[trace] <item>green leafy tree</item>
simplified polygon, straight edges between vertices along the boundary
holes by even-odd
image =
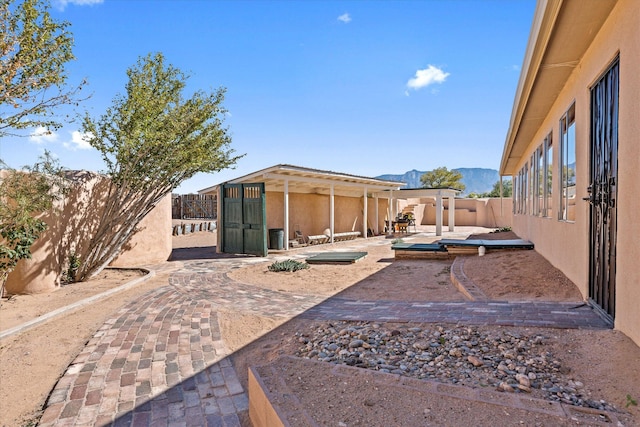
[[[480,193],[469,193],[466,197],[473,198],[483,198],[500,197],[500,181],[497,181],[493,186],[492,190],[490,192]],[[503,180],[502,197],[512,197],[512,180]]]
[[[159,201],[186,180],[200,172],[216,172],[234,165],[241,156],[234,156],[234,150],[229,148],[231,139],[223,123],[226,112],[222,105],[226,89],[220,88],[210,93],[197,91],[187,99],[184,95],[187,76],[171,65],[166,64],[162,53],[143,57],[127,71],[129,80],[126,86],[126,94],[117,96],[110,107],[97,121],[86,115],[83,128],[90,136],[88,142],[102,154],[110,181],[109,189],[98,225],[87,252],[79,255],[82,262],[76,273],[76,280],[84,281],[98,273],[116,257],[133,234],[140,222],[156,205]]]
[[[512,180],[502,180],[502,197],[512,197]],[[490,192],[486,193],[481,197],[501,197],[500,190],[500,181],[497,181]]]
[[[65,69],[65,64],[75,58],[72,52],[73,41],[68,22],[56,22],[49,14],[49,3],[44,0],[0,0],[0,136],[16,135],[16,130],[39,126],[49,129],[58,129],[61,125],[56,115],[59,106],[78,103],[77,95],[83,84],[71,89],[66,86],[67,75]]]
[[[63,171],[49,153],[45,153],[33,167],[26,167],[22,170],[13,170],[0,161],[0,169],[4,169],[0,182],[0,250],[0,297],[4,292],[4,287],[9,274],[13,271],[20,260],[31,258],[31,247],[47,228],[47,224],[37,216],[44,212],[51,211],[54,202],[62,198],[68,187],[64,178]]]
[[[465,185],[461,182],[462,178],[462,174],[454,169],[450,171],[445,167],[440,167],[423,174],[420,179],[421,183],[424,188],[449,188],[463,191],[465,189]]]

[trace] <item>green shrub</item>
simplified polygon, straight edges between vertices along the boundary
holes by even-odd
[[[62,277],[62,283],[65,284],[74,283],[76,274],[78,270],[81,265],[80,258],[75,252],[71,252],[68,258],[68,268],[63,272]]]
[[[280,272],[285,271],[290,272],[294,272],[300,270],[307,269],[310,267],[307,263],[289,259],[284,261],[277,261],[272,264],[268,267],[269,271],[276,272]]]

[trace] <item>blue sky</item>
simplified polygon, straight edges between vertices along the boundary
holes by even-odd
[[[229,111],[226,121],[233,139],[232,146],[238,153],[246,153],[234,169],[214,174],[201,174],[184,183],[176,192],[192,192],[267,167],[282,163],[366,176],[405,172],[412,169],[429,170],[442,166],[498,168],[535,6],[535,0],[318,1],[116,0],[53,0],[51,14],[58,20],[69,20],[74,37],[76,61],[68,65],[70,83],[88,79],[87,92],[93,96],[77,108],[99,118],[126,84],[126,71],[140,56],[161,51],[169,63],[190,74],[188,90],[227,88],[225,106]],[[83,143],[77,124],[70,124],[53,134],[0,140],[0,158],[13,167],[32,164],[45,148],[54,153],[66,168],[99,170],[103,168],[99,153]]]

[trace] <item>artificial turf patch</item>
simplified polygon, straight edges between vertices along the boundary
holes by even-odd
[[[369,253],[365,252],[328,252],[324,253],[321,253],[310,257],[305,260],[309,264],[351,264],[356,262],[365,257]]]

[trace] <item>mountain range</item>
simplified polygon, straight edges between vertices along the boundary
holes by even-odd
[[[462,194],[465,195],[471,193],[483,193],[491,191],[495,183],[499,181],[499,175],[498,171],[494,169],[476,168],[457,168],[452,170],[459,171],[462,175],[462,182],[466,188]],[[414,169],[406,172],[402,175],[394,174],[386,174],[375,177],[384,180],[398,181],[407,183],[406,188],[421,188],[420,177],[427,171],[419,171]]]

